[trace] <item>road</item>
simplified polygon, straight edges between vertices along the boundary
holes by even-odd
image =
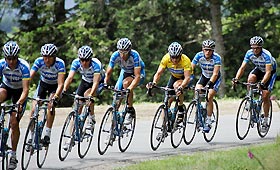
[[[217,132],[213,140],[209,143],[205,142],[201,132],[197,133],[193,142],[189,145],[185,145],[183,142],[176,150],[171,145],[169,136],[157,151],[152,151],[149,140],[150,130],[152,120],[152,116],[143,111],[146,116],[144,116],[139,113],[137,120],[135,135],[130,146],[126,152],[122,153],[118,150],[117,142],[115,142],[113,146],[108,148],[107,152],[103,155],[99,155],[97,148],[97,138],[101,115],[103,114],[97,115],[97,124],[92,145],[90,151],[84,159],[79,159],[76,146],[64,161],[62,163],[58,157],[58,144],[61,128],[61,124],[64,120],[61,118],[56,119],[57,123],[52,130],[52,136],[51,143],[47,159],[42,169],[67,169],[71,170],[80,169],[103,169],[108,170],[118,166],[122,166],[130,164],[134,164],[141,161],[161,158],[166,156],[182,154],[191,154],[200,151],[209,151],[225,149],[267,142],[272,142],[280,133],[280,116],[279,109],[274,110],[273,115],[272,125],[268,134],[265,138],[261,138],[258,136],[256,128],[251,129],[247,137],[242,141],[238,140],[235,130],[235,114],[237,107],[231,106],[232,107],[230,111],[226,109],[221,112]],[[24,126],[21,130],[21,135],[18,151],[18,156],[20,160],[22,142],[25,131]],[[38,169],[36,165],[36,156],[33,156],[28,169]],[[156,108],[148,106],[151,110],[155,111]],[[275,104],[274,108],[277,107]]]

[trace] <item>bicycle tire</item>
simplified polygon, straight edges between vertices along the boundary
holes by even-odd
[[[74,135],[75,129],[73,124],[71,124],[71,121],[74,121],[74,116],[75,112],[73,111],[71,111],[67,117],[63,126],[60,137],[59,144],[59,151],[58,149],[59,155],[59,159],[62,161],[64,161],[68,155],[72,148],[74,140]],[[67,149],[65,150],[63,147],[64,143],[65,144],[67,143],[69,144]]]
[[[39,143],[40,147],[38,150],[37,155],[37,166],[40,168],[42,168],[43,164],[44,164],[48,153],[49,147],[49,145],[45,146],[41,142]],[[38,142],[39,140],[40,142],[42,138],[42,134],[44,131],[45,126],[46,128],[46,119],[43,119],[42,122],[43,127],[41,127],[37,126],[36,130],[36,134],[40,135],[38,137]],[[43,109],[41,115],[45,115],[47,114],[47,110]],[[43,129],[40,129],[41,128]]]
[[[131,143],[132,139],[134,135],[136,123],[136,114],[135,112],[133,119],[132,117],[132,121],[131,124],[126,125],[122,123],[124,122],[123,121],[121,122],[120,127],[120,134],[118,140],[119,149],[121,152],[125,152],[128,148]],[[126,114],[123,115],[123,118],[125,118],[127,114],[127,111]]]
[[[172,130],[171,135],[171,143],[173,147],[173,148],[177,148],[181,143],[183,139],[184,134],[186,125],[185,126],[186,122],[185,121],[181,121],[180,124],[178,120],[178,116],[176,116],[175,121],[174,121]],[[186,106],[183,104],[182,106],[184,110],[184,113],[183,120],[185,120],[186,114]],[[177,115],[178,110],[179,109],[175,109],[177,112],[173,114]]]
[[[24,139],[23,147],[22,147],[21,164],[22,170],[26,170],[27,169],[31,159],[31,157],[35,152],[34,144],[35,140],[35,130],[36,126],[35,123],[35,119],[30,119],[30,121],[27,128]]]
[[[236,132],[239,139],[242,140],[247,136],[250,128],[251,120],[251,115],[252,109],[248,108],[245,107],[248,106],[250,103],[251,102],[249,97],[245,97],[241,102],[238,109],[236,120]],[[243,133],[241,132],[242,130],[240,129],[243,129]],[[249,104],[247,104],[248,102]]]
[[[184,139],[185,144],[188,145],[192,142],[195,136],[197,127],[198,120],[197,117],[197,108],[196,101],[191,101],[187,108],[186,113],[185,124]]]
[[[103,155],[107,150],[109,145],[113,143],[110,142],[113,142],[115,135],[114,137],[113,130],[114,119],[113,121],[114,114],[114,110],[115,111],[113,107],[109,107],[106,111],[102,119],[99,130],[98,137],[98,151],[100,155]]]
[[[163,104],[159,106],[153,119],[152,126],[151,125],[150,140],[150,144],[153,151],[154,149],[154,151],[158,149],[160,145],[164,140],[167,134],[167,128],[165,122],[165,116],[167,113],[165,114],[166,110],[165,109],[165,105]]]
[[[262,121],[261,116],[265,114],[263,112],[259,113],[259,115],[260,121],[258,121],[257,126],[257,131],[260,137],[263,138],[266,136],[269,131],[271,125],[272,119],[272,103],[270,99],[270,107],[269,111],[268,122],[267,121],[268,125],[268,130],[267,128],[266,132],[262,132],[261,130],[263,121],[262,123]],[[261,107],[262,105],[264,103],[261,103]]]
[[[207,143],[208,141],[208,143],[212,141],[216,133],[218,124],[219,116],[219,110],[217,101],[214,98],[213,100],[213,112],[211,117],[212,125],[211,123],[211,128],[209,132],[210,133],[203,133],[204,138]]]
[[[2,141],[4,138],[3,129],[4,127],[0,129],[0,146],[1,152],[0,150],[1,156],[0,155],[1,161],[1,166],[3,170],[5,169],[9,169],[7,168],[8,164],[8,157],[6,156],[7,154],[6,147],[5,145],[7,144]]]
[[[79,121],[79,133],[80,137],[78,143],[78,154],[81,159],[85,157],[88,152],[92,142],[94,131],[94,126],[90,129],[84,124],[89,121],[89,115],[87,107],[83,109],[83,112],[85,112],[81,114],[86,115],[86,119],[82,121]]]

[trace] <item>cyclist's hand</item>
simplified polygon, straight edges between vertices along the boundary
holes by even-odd
[[[109,85],[108,87],[108,84],[104,83],[103,86],[104,89],[108,89]]]
[[[261,90],[267,89],[266,85],[265,84],[260,82],[259,84],[258,82],[258,88]]]
[[[58,104],[59,97],[56,95],[54,95],[52,99],[51,98],[53,106],[56,107]]]
[[[128,95],[131,91],[132,90],[127,88],[126,91],[126,92]]]
[[[205,87],[207,89],[213,88],[214,87],[214,83],[210,81],[209,80]]]
[[[177,91],[175,91],[177,96],[181,95],[182,93],[183,95],[183,88],[184,87],[180,86],[175,90]]]
[[[147,89],[154,88],[152,87],[156,84],[152,82],[148,82],[150,83],[147,83],[146,87]]]

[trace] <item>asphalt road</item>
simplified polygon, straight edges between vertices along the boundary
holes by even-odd
[[[186,145],[183,141],[178,148],[174,149],[171,144],[169,136],[162,145],[155,151],[152,150],[150,146],[150,131],[152,120],[151,116],[147,118],[140,115],[137,119],[135,135],[130,146],[126,152],[122,153],[118,150],[117,142],[115,142],[113,146],[108,148],[107,152],[103,155],[99,155],[97,148],[97,138],[100,121],[97,122],[96,131],[95,129],[94,139],[89,152],[84,159],[79,159],[76,145],[64,162],[60,161],[58,157],[58,145],[61,129],[61,125],[56,126],[53,128],[50,149],[45,163],[42,169],[51,169],[55,170],[60,169],[104,169],[108,170],[114,167],[123,166],[136,163],[145,160],[157,159],[172,155],[185,154],[191,154],[200,151],[209,151],[233,148],[233,147],[237,147],[274,141],[275,137],[280,134],[280,117],[279,108],[278,110],[273,112],[273,116],[272,125],[268,134],[265,138],[261,138],[258,136],[256,128],[251,128],[247,137],[242,141],[238,140],[235,130],[235,114],[236,110],[231,111],[232,114],[220,114],[220,117],[217,132],[213,140],[209,143],[205,142],[201,132],[197,133],[194,140],[190,145]],[[22,142],[25,132],[24,126],[21,130],[21,136],[17,154],[20,161],[20,158],[22,146]],[[32,156],[30,166],[29,164],[29,169],[38,169],[36,165],[36,156]],[[59,120],[61,124],[65,120]],[[20,167],[20,163],[19,161],[19,169]]]

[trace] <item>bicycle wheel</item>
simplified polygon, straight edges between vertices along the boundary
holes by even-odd
[[[185,144],[188,145],[192,142],[194,138],[196,133],[197,123],[197,116],[196,111],[197,113],[197,108],[196,101],[192,101],[188,106],[186,111],[185,124],[184,139]]]
[[[157,150],[160,145],[164,140],[167,135],[166,129],[166,125],[164,125],[165,111],[165,107],[162,103],[162,105],[160,105],[156,112],[155,116],[154,117],[151,129],[150,138],[150,142],[152,150]]]
[[[39,168],[43,168],[42,167],[46,159],[47,153],[48,155],[49,145],[46,145],[44,146],[41,141],[39,144],[39,146],[37,154],[37,165]],[[44,130],[46,122],[44,121],[42,125],[43,125],[43,127],[39,127],[38,125],[37,132],[35,133],[39,134],[38,139],[40,142],[42,139],[42,132],[44,132]]]
[[[262,111],[259,113],[260,122],[259,120],[257,124],[257,129],[259,136],[263,138],[264,137],[266,136],[268,132],[271,125],[272,117],[272,103],[270,99],[270,105],[268,115],[268,122],[267,120],[268,126],[265,132],[261,130],[263,124],[263,120],[264,114],[263,109],[260,110]],[[262,104],[261,102],[261,106],[262,106],[263,102]],[[261,107],[262,108],[264,107]]]
[[[21,164],[22,169],[25,170],[27,169],[30,162],[31,157],[36,151],[34,147],[35,145],[35,136],[36,138],[35,131],[36,126],[35,123],[35,119],[30,119],[30,121],[25,134],[24,141],[22,149]]]
[[[73,111],[71,112],[70,112],[66,119],[61,132],[59,143],[59,159],[62,161],[64,161],[68,155],[72,148],[74,141],[74,133],[75,129],[73,124],[74,118],[74,116],[75,112]]]
[[[177,148],[181,143],[183,139],[185,129],[186,125],[185,127],[186,122],[184,121],[178,121],[178,116],[176,116],[171,133],[171,143],[174,148]],[[183,120],[185,120],[186,114],[186,107],[183,103],[184,115]],[[177,113],[173,113],[176,115],[177,115]],[[177,111],[178,113],[178,109],[176,109]]]
[[[214,138],[217,128],[218,124],[219,112],[218,104],[216,100],[214,98],[213,103],[213,110],[211,118],[211,128],[209,132],[210,133],[203,133],[204,138],[206,142],[208,142],[212,141],[213,137]]]
[[[246,137],[248,133],[250,128],[251,118],[251,110],[248,106],[250,105],[250,99],[247,97],[241,101],[241,102],[238,109],[236,120],[236,132],[239,139],[242,140]]]
[[[107,150],[109,145],[113,145],[112,144],[114,140],[113,131],[112,132],[114,120],[113,121],[114,109],[115,108],[111,107],[109,108],[108,108],[103,117],[102,121],[100,125],[98,137],[98,151],[100,155],[103,155],[106,151]]]
[[[7,163],[8,158],[6,157],[7,153],[6,148],[7,150],[6,146],[7,145],[3,143],[6,143],[2,140],[4,140],[4,135],[3,131],[4,132],[3,128],[0,128],[0,156],[1,166],[3,170],[6,169],[7,169],[8,161]]]
[[[94,131],[94,125],[91,127],[87,127],[87,122],[89,122],[89,116],[87,116],[85,120],[84,121],[80,121],[80,129],[79,135],[80,133],[80,139],[78,143],[78,154],[80,158],[84,158],[88,152],[92,142]],[[86,112],[84,113],[81,114],[88,115],[89,115],[89,113],[87,113],[88,109],[83,109],[83,112]]]
[[[121,130],[120,128],[120,134],[118,139],[119,149],[121,152],[125,152],[129,146],[132,140],[134,134],[136,122],[136,112],[132,120],[131,124],[125,125],[124,125],[122,121],[122,124],[120,126]],[[126,118],[125,117],[127,113],[122,117]]]

